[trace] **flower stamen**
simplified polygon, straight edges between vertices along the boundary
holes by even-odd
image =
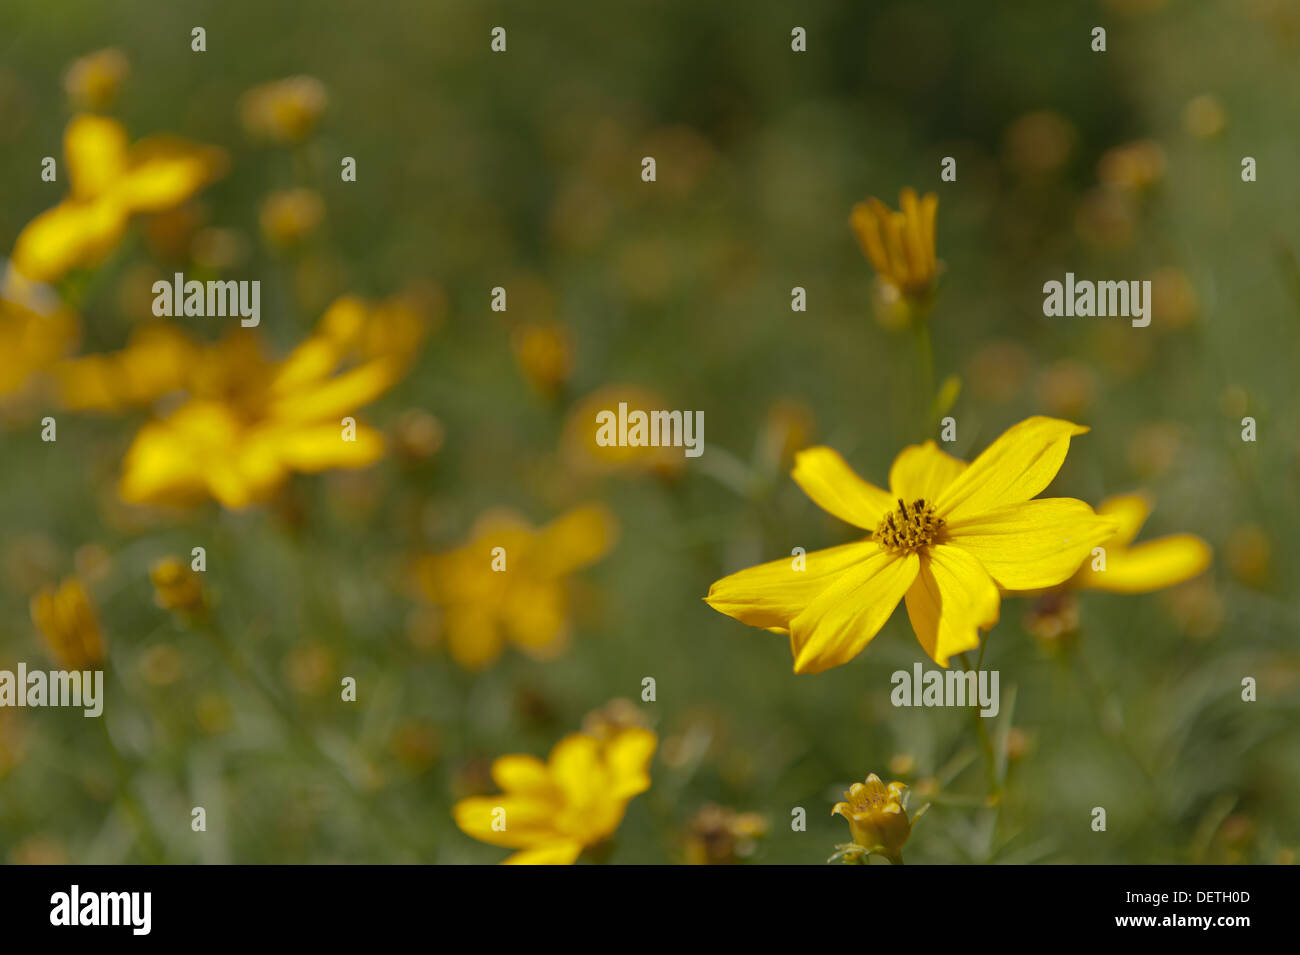
[[[917,499],[909,505],[904,499],[898,498],[898,509],[885,515],[877,527],[874,537],[887,550],[903,554],[916,552],[934,543],[944,524],[944,520],[938,517],[932,504],[923,499]]]

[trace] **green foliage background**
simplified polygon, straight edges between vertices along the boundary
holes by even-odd
[[[906,754],[944,789],[907,848],[908,862],[1275,862],[1300,842],[1300,656],[1297,652],[1297,294],[1294,154],[1300,8],[1289,2],[975,3],[567,2],[18,2],[0,9],[0,248],[65,189],[38,179],[69,117],[60,77],[72,58],[109,45],[123,49],[133,66],[118,112],[134,136],[166,130],[231,151],[232,172],[200,197],[212,221],[256,236],[256,205],[270,189],[303,184],[320,190],[329,209],[322,234],[299,256],[276,255],[256,241],[240,276],[263,280],[263,331],[283,349],[300,339],[335,293],[387,296],[415,279],[442,285],[448,316],[410,376],[367,415],[387,427],[408,407],[438,415],[448,439],[431,464],[295,481],[300,524],[266,508],[233,515],[211,506],[165,525],[133,521],[113,499],[122,454],[140,420],[60,415],[58,444],[41,444],[35,420],[9,420],[0,435],[0,667],[48,659],[26,611],[34,586],[71,572],[78,547],[102,545],[112,565],[93,590],[112,649],[104,720],[60,710],[23,711],[0,723],[0,745],[19,754],[0,779],[0,858],[114,862],[489,862],[504,856],[452,826],[449,807],[495,754],[545,751],[589,710],[656,677],[659,700],[642,708],[662,738],[650,792],[632,802],[610,862],[676,862],[690,817],[708,801],[768,815],[757,861],[818,863],[848,832],[828,811],[846,785]],[[1082,657],[1098,685],[1099,719],[1078,667],[1042,652],[1020,626],[1026,601],[1006,600],[984,662],[1002,673],[1003,711],[1029,738],[997,812],[962,805],[985,788],[969,713],[891,708],[889,673],[924,658],[901,611],[857,661],[823,675],[794,677],[786,640],[722,617],[700,601],[713,579],[754,562],[851,539],[783,474],[762,474],[744,498],[711,476],[713,448],[748,460],[774,400],[799,399],[812,408],[817,436],[877,483],[911,433],[911,343],[872,320],[869,270],[846,224],[851,204],[871,193],[893,204],[902,185],[940,192],[938,253],[947,265],[933,322],[938,373],[962,375],[957,453],[969,459],[1011,422],[1045,410],[1037,383],[1055,360],[1077,359],[1095,374],[1096,392],[1054,491],[1091,500],[1145,486],[1158,503],[1144,536],[1190,530],[1213,544],[1212,593],[1220,612],[1195,640],[1174,620],[1166,596],[1084,595]],[[575,644],[563,659],[542,665],[514,653],[476,677],[407,640],[403,563],[414,552],[456,545],[481,510],[509,504],[540,523],[589,498],[608,501],[623,525],[617,549],[582,577]],[[706,452],[676,483],[635,476],[589,481],[569,472],[557,444],[568,403],[609,382],[636,382],[706,416]],[[1041,316],[1041,283],[1064,276],[1137,279],[1165,266],[1187,273],[1201,305],[1187,328]],[[220,629],[280,696],[311,743],[289,731],[203,640],[154,607],[146,569],[155,558],[205,543]],[[1168,171],[1141,201],[1132,242],[1099,249],[1075,229],[1106,150],[1147,137],[1162,145]],[[552,403],[530,390],[513,363],[508,331],[542,300],[514,294],[506,317],[488,310],[488,289],[542,284],[577,343],[569,391]],[[239,94],[259,83],[303,72],[321,79],[331,98],[317,137],[297,154],[251,145],[238,123]],[[141,316],[123,308],[117,287],[148,249],[136,238],[85,283],[86,350],[118,348]],[[1066,164],[1045,176],[1023,176],[1007,162],[1007,128],[1033,109],[1059,113],[1076,133]],[[1272,554],[1265,578],[1239,581],[1227,561],[1235,528],[1263,527]],[[1000,396],[980,391],[975,356],[998,341],[1027,356]],[[1210,141],[1183,130],[1183,104],[1206,92],[1223,100],[1229,123]],[[323,649],[328,678],[321,693],[294,692],[285,667],[302,646]],[[417,767],[394,756],[393,735],[412,725],[436,739],[436,758]],[[162,643],[180,652],[180,678],[161,687],[140,676],[146,653]],[[1153,424],[1178,437],[1167,467],[1144,468],[1141,435]],[[640,183],[639,162],[668,129],[691,149],[659,152],[659,183]],[[205,693],[227,701],[230,726],[208,733],[194,712]],[[1248,445],[1225,391],[1242,388],[1260,440]],[[337,703],[340,676],[358,677],[361,703]],[[358,157],[358,182],[337,182],[341,155]],[[508,28],[508,53],[488,53],[491,26]],[[939,159],[958,157],[958,182],[939,183]],[[1241,677],[1259,680],[1259,702],[1240,702]],[[789,51],[793,25],[808,29],[808,53]],[[1258,159],[1258,183],[1240,181],[1241,156]],[[193,805],[208,808],[208,832],[189,831]],[[207,28],[207,53],[189,51],[191,26]],[[793,285],[808,289],[808,312],[789,311]],[[1091,807],[1108,809],[1108,832],[1089,830]],[[1094,25],[1108,27],[1108,52],[1089,49]],[[789,830],[795,806],[808,809],[808,832]]]

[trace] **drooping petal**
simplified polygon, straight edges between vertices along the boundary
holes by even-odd
[[[1087,428],[1059,419],[1036,415],[1015,425],[1001,435],[964,470],[943,492],[936,503],[940,516],[950,522],[974,516],[981,512],[1029,500],[1046,488],[1055,476],[1067,454],[1071,437],[1086,432]]]
[[[864,254],[878,273],[885,277],[890,275],[889,263],[885,252],[877,216],[870,202],[860,202],[855,204],[851,211],[850,224],[859,242]]]
[[[923,444],[906,447],[896,458],[890,472],[890,486],[893,498],[901,498],[910,503],[920,497],[933,504],[945,489],[968,467],[967,463],[953,457],[942,451],[934,441],[927,441]]]
[[[1110,520],[1098,517],[1085,502],[1067,498],[1045,498],[1000,507],[946,525],[947,541],[975,556],[1002,590],[1034,590],[1057,585],[1072,576],[1095,547],[1101,544],[1115,532],[1115,524]]]
[[[577,861],[583,847],[579,842],[565,840],[547,843],[536,847],[519,851],[504,860],[502,864],[513,865],[570,865]]]
[[[555,841],[560,837],[555,833],[552,822],[556,808],[555,803],[526,796],[507,794],[473,797],[462,800],[453,807],[453,817],[458,827],[469,836],[484,842],[509,848],[524,848]]]
[[[878,551],[878,545],[867,541],[859,541],[805,554],[803,571],[794,569],[795,558],[786,557],[734,573],[715,582],[705,600],[714,609],[751,626],[788,630],[790,622],[807,608],[840,574]]]
[[[888,493],[860,478],[837,452],[827,447],[819,446],[797,452],[792,477],[818,506],[844,521],[866,530],[874,530],[885,513],[893,509],[894,502]]]
[[[1112,548],[1129,544],[1134,540],[1151,512],[1151,501],[1147,495],[1135,493],[1114,496],[1102,501],[1097,508],[1097,514],[1113,520],[1117,523],[1118,528],[1113,538],[1105,543]]]
[[[91,114],[83,114],[75,117],[69,122],[64,135],[64,150],[72,197],[80,200],[95,199],[103,196],[119,182],[126,166],[128,137],[125,130],[117,120]]]
[[[287,468],[307,473],[315,473],[337,468],[361,468],[372,464],[382,456],[384,448],[383,436],[372,428],[357,421],[355,428],[355,440],[343,440],[341,425],[327,424],[290,428],[270,428],[276,439],[273,453]]]
[[[921,558],[918,575],[906,594],[907,611],[918,640],[929,656],[941,666],[947,666],[952,655],[979,647],[979,630],[990,628],[998,622],[1000,598],[996,585],[977,559],[954,545],[940,544],[931,547]]]
[[[99,262],[109,254],[120,240],[127,227],[127,213],[118,203],[93,198],[85,201],[67,200],[35,217],[21,232],[15,242],[13,257],[14,268],[25,278],[40,282],[52,282],[71,269]]]
[[[1108,546],[1104,571],[1092,569],[1092,562],[1086,562],[1072,581],[1074,587],[1123,593],[1145,593],[1168,587],[1200,575],[1209,565],[1213,553],[1207,543],[1196,535],[1178,534],[1155,539],[1129,548]]]
[[[657,736],[649,730],[634,727],[623,730],[606,745],[605,759],[610,771],[611,782],[609,795],[611,799],[628,799],[650,788],[649,766],[657,746]]]
[[[789,624],[795,673],[817,673],[849,661],[871,641],[888,619],[916,577],[919,561],[915,553],[902,556],[878,550],[842,574]]]

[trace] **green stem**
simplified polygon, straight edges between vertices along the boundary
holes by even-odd
[[[912,324],[914,336],[920,393],[919,409],[920,435],[921,439],[929,438],[932,427],[932,410],[935,398],[934,369],[933,350],[928,310],[919,311],[913,317]]]

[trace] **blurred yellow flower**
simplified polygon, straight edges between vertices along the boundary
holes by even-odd
[[[453,659],[468,670],[486,668],[502,654],[507,640],[523,651],[538,658],[549,659],[565,649],[569,620],[568,575],[600,559],[611,547],[618,531],[613,515],[600,504],[575,507],[541,529],[533,528],[516,516],[501,511],[487,514],[477,522],[466,545],[451,551],[420,557],[414,566],[417,585],[424,598],[443,609],[443,632]]]
[[[328,98],[324,85],[314,77],[300,75],[260,85],[246,92],[241,101],[241,118],[246,130],[253,135],[277,142],[288,143],[301,142],[311,134],[327,104]]]
[[[79,323],[73,314],[62,309],[43,314],[23,304],[0,298],[0,340],[5,344],[0,350],[0,402],[21,396],[30,390],[36,377],[49,369],[66,353],[74,347],[80,333]]]
[[[929,193],[920,199],[911,187],[902,189],[900,196],[901,212],[894,212],[874,197],[856,204],[851,211],[850,224],[866,256],[881,277],[895,286],[908,298],[914,301],[924,300],[933,289],[937,274],[935,223],[938,201],[937,194]]]
[[[658,742],[654,732],[632,727],[603,742],[583,733],[570,734],[555,745],[546,763],[531,755],[516,754],[499,757],[491,766],[492,778],[502,791],[499,795],[471,797],[455,804],[452,815],[460,829],[477,840],[519,851],[503,861],[508,864],[573,864],[584,850],[607,840],[619,827],[630,799],[650,788],[649,766]]]
[[[868,776],[865,783],[855,782],[844,795],[845,800],[835,804],[831,813],[843,816],[848,822],[854,844],[897,863],[901,861],[901,849],[910,836],[912,823],[906,811],[905,800],[907,787],[896,781],[887,785],[874,773]]]
[[[74,61],[67,70],[64,79],[65,90],[75,108],[102,112],[112,106],[116,100],[121,85],[129,72],[129,61],[119,49],[109,48],[88,54]]]
[[[259,212],[260,225],[265,238],[274,245],[285,247],[299,243],[319,226],[325,215],[325,207],[321,196],[312,190],[299,188],[272,193],[262,202]]]
[[[202,349],[172,323],[144,325],[133,331],[125,348],[113,353],[86,355],[65,360],[54,366],[53,373],[58,383],[63,404],[68,410],[116,412],[131,408],[146,407],[165,395],[184,388]]]
[[[151,136],[130,147],[124,126],[109,118],[84,114],[72,118],[64,134],[65,173],[70,183],[70,195],[58,205],[34,218],[17,237],[13,254],[14,267],[28,279],[45,282],[56,280],[72,268],[96,264],[116,247],[133,215],[163,211],[180,204],[223,172],[226,158],[220,149],[196,145],[172,136]]]
[[[673,478],[683,472],[685,459],[680,448],[664,446],[601,445],[596,441],[597,431],[596,417],[599,412],[618,408],[623,401],[631,408],[652,409],[669,407],[658,394],[640,386],[617,383],[604,386],[574,403],[566,414],[561,443],[566,465],[575,472],[586,475],[605,475],[620,472],[651,472],[662,477]]]
[[[1163,177],[1166,167],[1166,161],[1163,150],[1154,140],[1141,140],[1110,149],[1098,160],[1098,177],[1105,185],[1124,190],[1140,191],[1149,187]]]
[[[179,558],[170,555],[155,563],[150,570],[150,578],[153,585],[155,602],[162,608],[171,611],[190,615],[202,613],[206,608],[207,602],[202,583],[197,574]]]
[[[1114,534],[1116,524],[1095,514],[1085,502],[1067,498],[1032,499],[1051,482],[1066,457],[1071,437],[1089,430],[1071,422],[1039,416],[1012,426],[969,465],[942,452],[933,441],[904,449],[892,465],[889,493],[864,481],[830,448],[814,447],[798,454],[792,477],[820,508],[872,534],[869,538],[743,570],[715,582],[705,600],[717,610],[750,625],[789,635],[795,673],[816,673],[847,662],[864,650],[903,599],[916,637],[933,661],[946,667],[951,656],[979,646],[980,630],[992,627],[999,618],[1000,590],[1038,589],[1061,583],[1073,575],[1094,546]]]
[[[733,864],[753,854],[757,847],[757,839],[767,831],[767,821],[761,814],[752,812],[739,813],[729,808],[710,804],[701,808],[691,820],[685,843],[685,862],[691,865],[722,865]]]
[[[554,395],[567,381],[572,372],[573,358],[572,340],[566,328],[557,322],[529,322],[516,327],[510,336],[516,363],[524,377],[535,390],[545,396]]]
[[[1087,589],[1126,593],[1144,593],[1166,588],[1197,576],[1209,566],[1212,552],[1204,540],[1192,534],[1175,534],[1134,545],[1133,541],[1151,512],[1151,500],[1144,494],[1124,494],[1105,499],[1097,508],[1097,514],[1113,520],[1115,532],[1100,544],[1105,550],[1105,570],[1094,570],[1091,561],[1086,562],[1065,586],[1074,589]]]
[[[59,664],[69,670],[89,669],[103,661],[106,654],[105,642],[88,595],[81,581],[76,576],[65,579],[58,588],[46,587],[37,592],[31,600],[30,611],[33,620]]]
[[[124,500],[133,503],[189,502],[209,495],[228,508],[241,508],[268,498],[293,471],[312,473],[338,468],[359,468],[371,464],[382,455],[384,444],[381,434],[352,417],[356,410],[379,397],[396,382],[411,361],[412,339],[383,333],[377,346],[364,330],[370,318],[362,309],[362,325],[346,338],[339,336],[330,320],[280,363],[267,362],[252,336],[236,335],[201,352],[189,376],[189,400],[163,418],[143,426],[128,450],[119,489]],[[338,371],[349,358],[360,358],[351,368]]]

